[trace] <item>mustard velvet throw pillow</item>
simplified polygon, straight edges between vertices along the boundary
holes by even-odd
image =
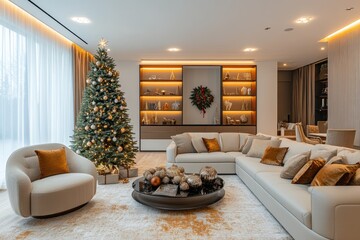
[[[347,185],[352,178],[359,167],[359,165],[351,165],[339,164],[333,163],[335,164],[330,164],[326,165],[316,174],[315,178],[311,181],[311,186],[328,186],[343,185]]]
[[[321,168],[325,165],[326,161],[324,159],[320,158],[316,159],[312,159],[307,162],[299,171],[295,176],[292,181],[291,183],[296,184],[310,184],[314,178]]]
[[[265,151],[260,162],[261,163],[269,165],[272,165],[281,166],[283,162],[283,160],[288,150],[288,147],[285,147],[281,148],[268,146]]]
[[[208,151],[209,152],[220,152],[221,150],[218,142],[216,138],[211,139],[203,138],[202,138],[206,148]]]
[[[35,150],[36,155],[37,154],[39,160],[40,174],[41,172],[40,178],[45,178],[54,175],[66,173],[69,173],[69,170],[66,158],[66,154],[65,147],[61,147],[63,148],[52,150]]]

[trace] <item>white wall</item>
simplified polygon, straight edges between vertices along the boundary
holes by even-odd
[[[276,135],[277,131],[277,62],[273,61],[267,62],[257,62],[257,131],[268,134]],[[125,93],[125,98],[128,104],[129,113],[133,127],[133,130],[135,134],[135,140],[139,142],[139,62],[135,61],[116,61],[116,68],[120,73],[120,80],[121,88]]]
[[[257,62],[257,131],[263,133],[273,135],[277,135],[277,83],[278,85],[277,76],[277,61],[267,61],[265,62]]]
[[[357,29],[347,32],[337,37],[330,39],[328,47],[328,128],[349,128],[356,129],[355,144],[356,146],[360,146],[360,82],[360,27],[357,27]]]
[[[133,131],[135,134],[134,138],[137,142],[137,145],[139,145],[139,62],[135,61],[116,61],[116,70],[120,71],[120,76],[119,81],[121,85],[121,89],[124,93],[124,96],[127,103],[129,116],[131,119],[131,123],[133,126]]]
[[[185,66],[183,70],[183,124],[214,124],[214,116],[220,121],[220,114],[221,92],[221,74],[220,67],[198,66]],[[214,101],[210,108],[206,109],[206,113],[203,118],[202,113],[196,108],[198,107],[192,105],[190,99],[191,91],[196,87],[201,86],[208,87],[211,91],[214,97]]]

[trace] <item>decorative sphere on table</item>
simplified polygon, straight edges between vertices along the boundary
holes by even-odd
[[[151,182],[150,180],[152,186],[156,187],[160,185],[161,184],[161,180],[160,177],[156,176],[155,176],[151,178]]]
[[[183,182],[179,184],[181,185],[179,186],[181,191],[185,191],[189,190],[189,184],[187,182]]]
[[[208,166],[206,166],[202,168],[199,173],[202,181],[206,182],[210,182],[214,181],[217,177],[217,172],[215,168]]]
[[[202,181],[200,177],[201,176],[195,175],[190,175],[192,176],[188,176],[187,180],[187,184],[188,183],[190,188],[195,188],[193,189],[200,188],[202,185]]]

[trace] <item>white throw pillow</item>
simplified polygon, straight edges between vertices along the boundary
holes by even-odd
[[[344,150],[340,151],[339,151],[337,155],[338,156],[342,157],[346,165],[347,164],[355,164],[359,162],[360,162],[360,151]]]
[[[280,146],[281,140],[268,140],[254,139],[253,141],[250,149],[246,155],[247,157],[251,157],[262,158],[265,151],[267,147],[271,146],[272,147],[278,148]]]
[[[190,135],[187,133],[182,133],[184,134],[180,134],[173,136],[171,136],[172,139],[175,143],[177,147],[177,152],[178,154],[187,153],[195,153],[196,151],[193,146],[192,144]]]
[[[328,161],[337,154],[337,149],[333,150],[321,149],[312,149],[311,152],[310,159],[322,158],[323,159],[327,162]]]
[[[235,152],[239,151],[240,146],[240,142],[239,133],[220,133],[219,136],[220,136],[221,148],[222,152]]]
[[[247,138],[245,142],[240,149],[240,150],[243,154],[247,154],[251,147],[253,140],[255,139],[270,140],[271,138],[272,137],[256,136],[251,136],[247,137]]]
[[[293,179],[294,177],[301,168],[306,164],[309,159],[310,155],[310,151],[299,154],[297,154],[291,157],[284,163],[284,167],[281,172],[280,175],[281,178],[289,179]]]
[[[200,137],[193,137],[191,140],[192,144],[198,154],[199,153],[208,152],[206,147],[204,143],[202,138]]]

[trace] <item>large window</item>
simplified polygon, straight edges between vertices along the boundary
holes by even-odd
[[[0,11],[0,188],[5,188],[5,165],[10,154],[15,150],[23,146],[43,143],[56,142],[68,144],[74,127],[73,92],[73,64],[71,48],[71,43],[57,36],[52,31],[47,29],[39,23],[9,4],[2,1],[0,5],[5,5]]]

